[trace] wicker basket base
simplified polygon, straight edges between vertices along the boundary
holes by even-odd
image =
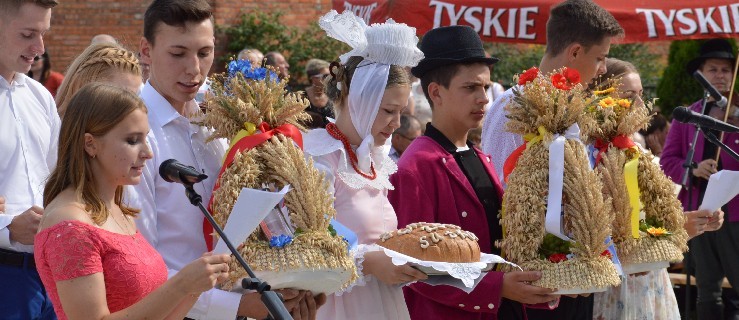
[[[272,248],[267,244],[261,241],[247,242],[240,252],[242,256],[254,271],[257,276],[266,281],[275,289],[286,288],[292,288],[330,294],[341,290],[346,287],[357,278],[356,269],[353,259],[347,252],[346,243],[339,238],[329,237],[312,238],[297,236],[292,243],[282,248]],[[241,279],[248,276],[233,258],[231,265],[232,271],[228,280],[223,285],[224,289],[229,290],[234,287],[239,287]]]
[[[344,269],[316,270],[296,270],[280,272],[266,271],[255,271],[255,273],[261,280],[265,281],[270,285],[272,289],[297,288],[304,290],[308,290],[316,294],[324,293],[329,294],[336,292],[342,289],[345,283],[351,279],[351,273]]]
[[[680,262],[683,258],[682,250],[672,241],[668,238],[641,237],[636,239],[632,238],[626,240],[627,244],[621,243],[616,243],[616,249],[619,254],[619,259],[623,265],[641,264],[645,263],[664,262]],[[621,254],[623,245],[629,245],[629,254]]]
[[[583,290],[601,290],[599,289],[619,285],[621,281],[617,271],[610,259],[602,256],[594,258],[577,258],[557,263],[541,260],[529,261],[519,265],[525,270],[532,270],[540,271],[542,275],[541,279],[531,284],[542,287],[556,289],[561,292]],[[582,291],[585,292],[598,292],[596,291]]]

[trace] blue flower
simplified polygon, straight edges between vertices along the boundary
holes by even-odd
[[[282,235],[276,236],[272,236],[270,240],[270,247],[274,248],[274,247],[278,248],[282,248],[287,245],[290,244],[293,240],[292,236],[288,236],[283,234]]]
[[[252,68],[251,62],[248,60],[232,60],[228,65],[228,69],[229,77],[234,77],[237,73],[241,73],[245,79],[250,79],[258,81],[264,80],[267,76],[268,69],[259,67],[257,68]],[[274,81],[277,81],[277,74],[269,70],[269,78]]]
[[[241,73],[245,75],[250,72],[252,68],[251,66],[251,62],[248,60],[232,60],[228,65],[228,72],[230,77],[234,77],[237,73]]]

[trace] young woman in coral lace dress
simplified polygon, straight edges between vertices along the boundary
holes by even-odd
[[[133,219],[138,211],[122,204],[122,186],[139,183],[144,164],[152,155],[145,139],[149,130],[146,109],[141,100],[134,94],[118,87],[97,83],[82,88],[73,98],[61,126],[57,167],[52,173],[45,187],[44,196],[45,213],[35,240],[35,258],[38,271],[59,319],[183,319],[200,294],[226,278],[230,258],[226,255],[205,255],[192,263],[167,281],[167,268],[161,257],[137,230]]]

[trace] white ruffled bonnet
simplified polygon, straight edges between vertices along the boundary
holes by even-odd
[[[365,59],[357,66],[351,81],[351,89],[348,95],[348,108],[353,125],[363,140],[356,151],[360,169],[367,172],[373,160],[376,167],[381,165],[389,150],[389,138],[383,146],[375,146],[371,132],[388,80],[390,65],[395,65],[403,67],[414,67],[425,56],[417,47],[418,39],[415,28],[403,24],[399,24],[390,19],[385,23],[366,25],[363,19],[356,17],[351,11],[346,11],[340,14],[333,10],[319,19],[319,25],[331,37],[348,44],[352,50],[340,56],[340,60],[343,65],[353,56],[359,56]]]

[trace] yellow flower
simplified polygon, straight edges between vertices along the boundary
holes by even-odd
[[[668,231],[665,229],[661,227],[655,228],[656,227],[651,227],[647,229],[647,233],[652,236],[657,237],[665,235],[668,235]]]
[[[244,128],[247,132],[247,135],[253,135],[256,130],[256,125],[252,123],[248,122],[245,122],[244,124]]]
[[[611,87],[610,88],[603,90],[596,90],[592,92],[596,95],[606,95],[611,93],[615,91],[615,88]]]
[[[611,97],[606,97],[598,102],[599,105],[604,108],[614,107],[616,103],[616,100]]]
[[[620,99],[616,101],[618,102],[617,103],[620,107],[625,108],[629,108],[631,105],[631,101],[627,99]]]

